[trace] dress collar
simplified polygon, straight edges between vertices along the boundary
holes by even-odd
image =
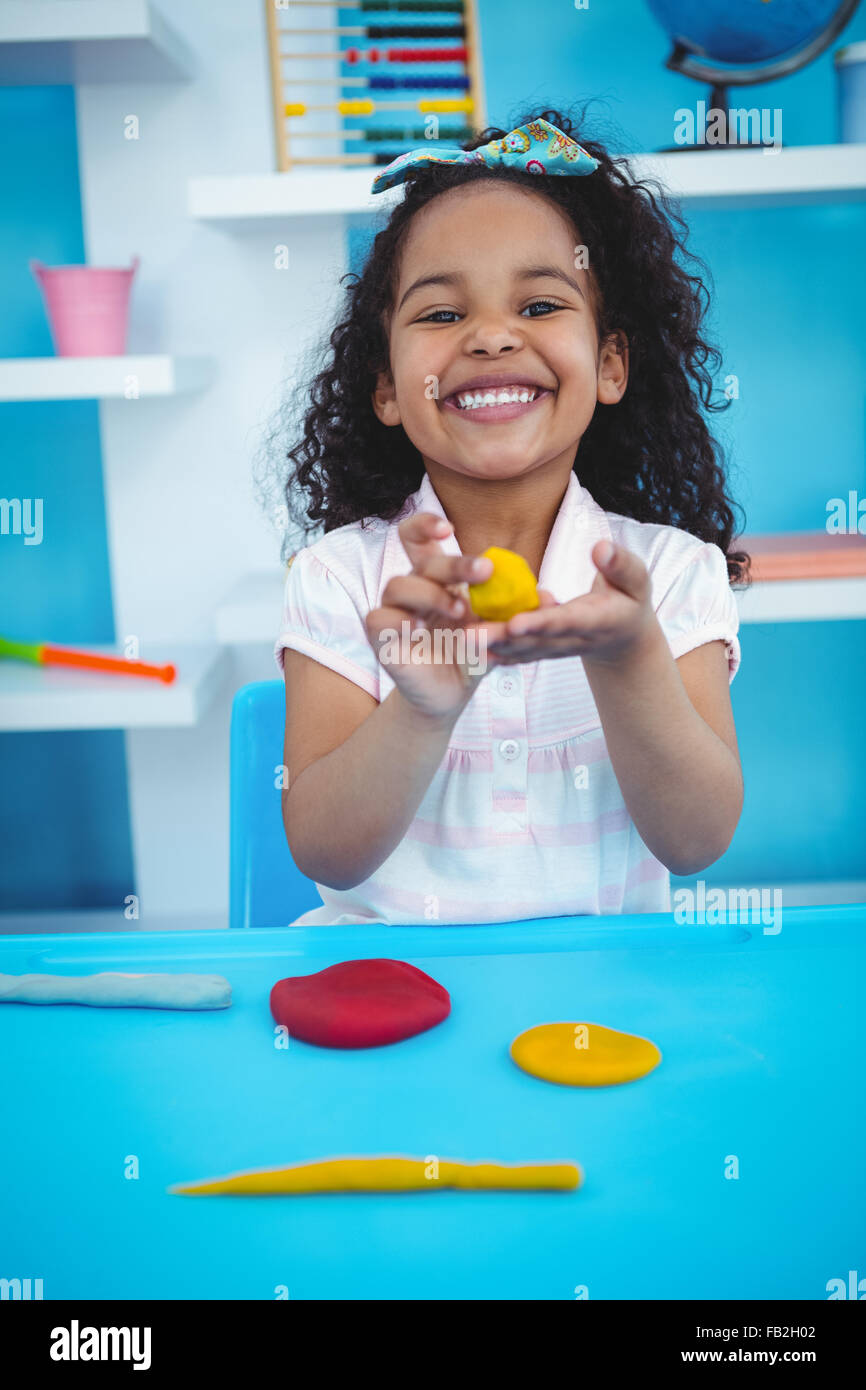
[[[572,469],[567,487],[552,526],[538,578],[538,587],[549,591],[561,604],[589,592],[595,579],[596,570],[592,558],[592,547],[597,542],[613,539],[607,514],[581,484]],[[413,512],[433,512],[438,516],[446,516],[429,474],[425,473],[419,489],[412,493],[400,518]],[[442,543],[444,555],[460,555],[461,550],[454,531]],[[409,572],[409,561],[400,543],[396,523],[391,528],[397,552],[403,557],[402,572]]]
[[[599,539],[612,539],[607,515],[580,483],[576,474],[572,469],[544,554],[539,575],[539,587],[546,589],[561,603],[590,591],[597,571],[590,555],[593,547]],[[418,509],[446,517],[445,511],[426,470],[420,486],[408,499],[405,507],[389,529],[389,557],[395,573],[408,573],[410,565],[397,533],[399,521]],[[444,554],[459,556],[462,552],[453,531],[441,543]]]

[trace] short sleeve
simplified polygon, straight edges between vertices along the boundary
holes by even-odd
[[[675,659],[704,644],[719,639],[725,641],[730,684],[740,666],[739,617],[736,601],[730,586],[725,556],[719,546],[705,542],[680,572],[663,596],[656,612]]]
[[[284,649],[290,648],[306,655],[353,681],[378,700],[380,696],[380,666],[366,635],[364,615],[339,579],[307,548],[298,552],[291,561],[286,579],[281,627],[274,649],[275,660],[282,675],[284,667]]]

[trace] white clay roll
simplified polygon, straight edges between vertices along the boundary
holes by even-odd
[[[112,971],[82,976],[39,974],[12,975],[0,973],[0,1002],[39,1004],[77,1004],[101,1007],[132,1007],[189,1010],[205,1010],[227,1008],[231,1003],[231,986],[223,976],[212,974],[126,974]]]

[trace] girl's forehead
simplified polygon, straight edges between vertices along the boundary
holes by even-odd
[[[406,235],[400,265],[400,279],[406,279],[431,258],[490,264],[493,260],[504,269],[523,260],[534,251],[563,255],[571,262],[576,230],[566,212],[545,197],[500,183],[494,186],[480,181],[441,194],[423,207],[414,217]]]

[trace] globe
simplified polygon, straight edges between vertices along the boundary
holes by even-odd
[[[675,47],[667,66],[701,80],[721,86],[767,81],[797,70],[822,52],[846,25],[860,0],[759,0],[676,0],[648,0],[649,8],[670,36]],[[718,64],[732,64],[740,67],[722,68]]]

